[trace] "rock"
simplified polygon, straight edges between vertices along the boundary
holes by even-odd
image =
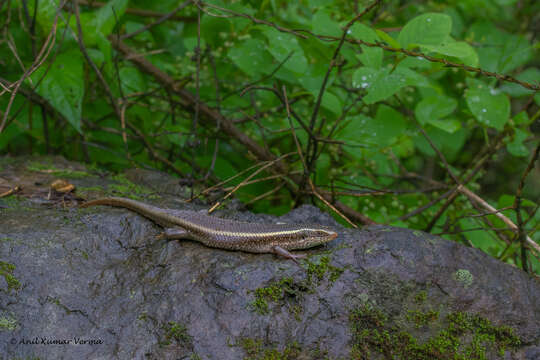
[[[374,226],[359,230],[343,228],[315,207],[303,206],[278,219],[267,215],[223,211],[218,215],[242,220],[322,223],[334,226],[340,236],[327,246],[305,251],[310,256],[303,269],[291,261],[268,254],[258,255],[207,248],[197,242],[156,240],[160,227],[125,209],[98,207],[88,209],[45,207],[23,199],[7,198],[0,209],[0,354],[9,358],[69,359],[74,358],[163,359],[256,359],[273,356],[288,359],[317,359],[440,358],[537,359],[540,349],[540,285],[536,279],[477,250],[418,231],[384,226]],[[199,206],[147,199],[157,206],[195,209]],[[86,180],[74,180],[80,189]]]

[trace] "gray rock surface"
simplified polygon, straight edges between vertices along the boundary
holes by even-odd
[[[315,207],[303,206],[280,218],[284,222],[305,222],[331,225],[339,231],[339,238],[326,246],[304,252],[311,256],[302,269],[291,261],[268,254],[258,255],[207,248],[195,242],[156,240],[160,227],[127,210],[99,207],[80,210],[74,207],[46,206],[31,199],[3,199],[0,214],[0,359],[24,358],[57,359],[224,359],[263,358],[264,354],[279,354],[285,359],[330,359],[401,358],[424,355],[428,358],[445,347],[442,334],[450,334],[445,341],[459,338],[457,353],[472,358],[484,347],[487,358],[537,359],[540,352],[540,285],[534,278],[477,250],[418,231],[380,226],[356,230],[343,228]],[[223,211],[217,215],[247,221],[279,221],[272,217],[242,212]],[[195,209],[200,207],[172,202],[147,200],[158,206]],[[79,187],[96,180],[73,179]],[[438,351],[420,344],[438,343]],[[409,343],[404,353],[399,346]],[[385,333],[385,340],[373,337]],[[468,329],[459,332],[459,324]],[[411,337],[418,346],[413,348]]]

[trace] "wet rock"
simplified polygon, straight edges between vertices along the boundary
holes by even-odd
[[[464,358],[536,359],[540,343],[540,285],[534,278],[477,250],[418,231],[375,225],[362,230],[344,229],[315,207],[303,206],[280,218],[243,212],[222,211],[217,215],[248,221],[304,222],[331,225],[339,232],[339,237],[327,246],[305,251],[310,257],[301,268],[291,261],[268,254],[258,255],[207,248],[197,242],[159,240],[160,227],[128,210],[105,207],[78,209],[74,207],[44,206],[27,199],[3,199],[0,216],[0,354],[9,358],[72,359],[76,358],[163,359],[223,359],[262,358],[265,354],[286,356],[291,359],[408,358],[433,358],[454,352]],[[153,205],[197,210],[202,206],[148,198]],[[96,180],[71,179],[79,187]]]

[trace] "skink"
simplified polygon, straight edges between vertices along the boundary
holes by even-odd
[[[98,205],[105,205],[126,208],[135,212],[151,220],[165,228],[164,236],[170,239],[189,239],[198,241],[207,246],[216,248],[254,253],[274,253],[296,261],[296,259],[304,256],[291,254],[289,250],[306,249],[329,242],[337,237],[337,233],[322,226],[312,226],[289,224],[250,223],[230,220],[209,216],[200,212],[181,210],[163,209],[130,199],[117,197],[110,197],[89,201],[80,206],[87,207]]]

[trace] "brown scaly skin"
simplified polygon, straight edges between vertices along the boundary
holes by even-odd
[[[200,212],[180,210],[162,209],[130,199],[117,197],[108,197],[87,202],[80,207],[88,207],[98,205],[106,205],[126,208],[152,220],[165,228],[164,237],[171,239],[190,239],[198,241],[209,247],[255,253],[273,253],[295,260],[303,256],[291,254],[288,250],[295,250],[311,248],[329,242],[337,237],[337,233],[322,226],[313,226],[290,224],[250,223],[223,219],[206,215]]]

